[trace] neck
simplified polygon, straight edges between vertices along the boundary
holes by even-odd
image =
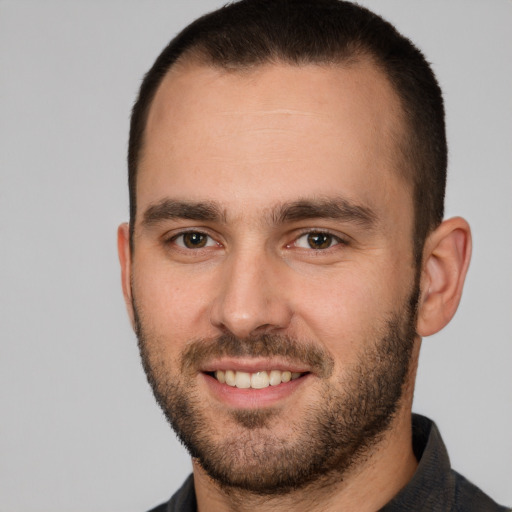
[[[374,512],[386,504],[410,481],[418,465],[412,450],[412,432],[410,407],[402,407],[394,419],[390,428],[384,435],[379,443],[357,464],[349,471],[342,475],[328,475],[321,481],[314,482],[307,487],[279,496],[259,496],[249,492],[222,488],[208,476],[197,462],[193,462],[195,487],[199,512],[243,512],[257,509],[263,512],[269,511],[278,512],[282,510],[334,512],[338,510],[364,512]]]

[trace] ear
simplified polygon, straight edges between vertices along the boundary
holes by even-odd
[[[421,282],[421,292],[418,312],[417,331],[420,336],[428,336],[437,332],[447,325],[454,315],[458,307],[471,255],[471,232],[468,223],[459,216],[442,222],[438,228],[428,236],[424,246]]]
[[[121,269],[121,274],[122,288],[126,306],[132,325],[134,327],[134,316],[131,285],[131,254],[129,228],[129,223],[123,223],[118,228],[117,237],[118,253]]]

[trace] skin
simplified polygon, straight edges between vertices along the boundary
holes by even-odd
[[[129,314],[134,322],[133,297],[154,343],[153,351],[178,376],[180,356],[192,340],[230,333],[240,338],[270,333],[306,339],[331,355],[334,365],[327,382],[342,381],[387,319],[409,296],[416,272],[412,253],[413,213],[411,188],[396,172],[394,137],[401,136],[400,104],[388,81],[367,61],[350,67],[267,65],[244,72],[230,72],[193,63],[181,64],[172,69],[159,88],[150,111],[137,184],[137,210],[133,254],[130,250],[128,225],[121,225],[118,232],[123,288]],[[195,486],[200,511],[248,510],[257,506],[262,510],[377,510],[391,499],[411,478],[417,465],[411,446],[411,405],[421,337],[438,331],[450,320],[457,308],[470,255],[470,231],[463,218],[446,220],[426,240],[421,273],[421,289],[412,362],[397,413],[381,441],[340,480],[319,488],[312,487],[270,500],[245,493],[226,492],[194,461]],[[308,403],[322,401],[322,377],[313,375],[270,405],[280,411],[271,428],[277,438],[293,436],[290,425],[300,425]],[[263,408],[259,401],[226,403],[208,384],[199,371],[193,381],[199,401],[216,437],[235,436],[239,427],[228,412],[234,408]],[[277,213],[295,201],[341,200],[370,213],[371,222],[359,222],[352,214],[330,219],[318,215],[279,219]],[[163,201],[214,204],[220,212],[216,219],[202,220],[147,214]],[[207,247],[192,250],[183,245],[182,231],[197,231],[209,235]],[[331,246],[323,250],[310,248],[305,233],[311,231],[333,234]],[[244,359],[245,366],[259,363]]]

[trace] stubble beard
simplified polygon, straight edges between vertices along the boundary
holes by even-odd
[[[416,307],[419,292],[417,284],[408,301],[376,330],[374,338],[360,355],[356,364],[337,379],[326,380],[333,365],[332,356],[312,344],[285,337],[269,335],[246,340],[227,335],[211,340],[195,340],[181,356],[181,372],[170,368],[159,349],[166,340],[149,334],[134,304],[136,329],[143,366],[156,399],[179,438],[191,455],[217,484],[227,490],[247,491],[262,496],[279,496],[315,483],[324,487],[343,478],[347,471],[365,459],[389,428],[400,404],[409,371],[415,336]],[[285,356],[314,367],[323,378],[318,400],[302,412],[301,420],[292,422],[285,436],[277,436],[273,429],[273,422],[282,420],[279,409],[234,410],[223,415],[223,420],[211,420],[194,384],[198,361],[211,355],[248,356]]]

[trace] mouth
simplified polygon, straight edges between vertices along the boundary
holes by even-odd
[[[286,404],[296,393],[307,382],[314,378],[312,369],[296,363],[276,359],[270,360],[247,358],[226,358],[218,361],[211,361],[200,369],[200,375],[209,395],[217,401],[231,409],[259,409]]]
[[[282,371],[276,369],[252,372],[240,371],[234,370],[218,370],[205,373],[215,379],[221,384],[240,389],[263,389],[271,387],[276,387],[301,378],[310,372],[294,372],[286,370]]]

